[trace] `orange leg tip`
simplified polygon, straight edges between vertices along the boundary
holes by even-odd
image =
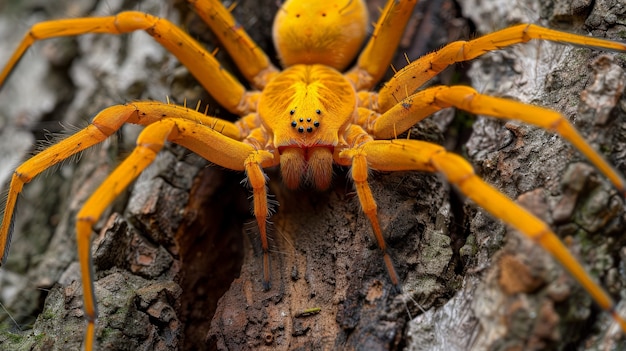
[[[263,282],[262,283],[264,292],[265,291],[269,291],[271,288],[271,284],[269,280],[265,280],[267,279],[265,277]]]
[[[623,333],[626,334],[626,320],[619,315],[615,309],[615,307],[613,307],[610,311],[610,313],[614,321],[616,321],[619,325]]]
[[[399,293],[403,292],[402,291],[402,287],[400,283],[399,279],[391,258],[388,253],[384,253],[383,258],[389,276],[393,286],[397,291]]]
[[[263,283],[262,281],[264,291],[269,291],[271,287],[270,278],[270,266],[269,255],[266,251],[263,254]]]
[[[85,351],[89,351],[93,350],[94,343],[95,323],[95,322],[90,320],[88,323],[86,331],[84,349]]]

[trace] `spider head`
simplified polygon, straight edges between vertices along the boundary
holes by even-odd
[[[297,188],[303,181],[312,182],[317,189],[324,189],[328,187],[332,173],[333,151],[336,146],[345,143],[343,136],[346,129],[356,116],[356,94],[352,85],[337,71],[324,65],[295,65],[284,70],[268,83],[262,93],[257,110],[261,119],[263,126],[268,133],[272,144],[281,153],[281,168],[285,182],[291,188]]]
[[[368,24],[368,12],[363,1],[346,0],[334,1],[302,1],[288,0],[282,6],[275,18],[273,28],[273,39],[281,61],[286,66],[297,64],[323,64],[342,71],[354,58],[358,52],[365,38]]]

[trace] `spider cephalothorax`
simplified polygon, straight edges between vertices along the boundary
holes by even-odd
[[[312,180],[315,187],[319,189],[327,189],[331,180],[334,148],[347,146],[344,135],[349,124],[356,119],[356,94],[353,87],[347,79],[335,69],[322,65],[300,65],[289,66],[267,84],[259,100],[258,115],[263,126],[261,139],[266,142],[267,147],[278,151],[283,179],[289,188],[297,188],[303,178]]]
[[[86,347],[91,350],[95,333],[96,305],[89,247],[93,226],[106,208],[153,160],[167,141],[179,144],[218,165],[236,171],[244,171],[253,193],[253,206],[263,251],[263,286],[270,289],[270,248],[266,231],[268,211],[266,168],[280,166],[283,182],[291,189],[309,185],[322,191],[331,185],[333,165],[351,167],[350,176],[355,186],[361,208],[370,222],[392,283],[399,288],[400,282],[389,255],[378,219],[377,206],[368,182],[369,170],[439,172],[462,193],[496,217],[516,228],[530,239],[543,247],[562,263],[604,309],[626,330],[626,323],[616,312],[611,298],[595,283],[547,225],[477,177],[466,161],[436,144],[395,137],[439,109],[453,107],[505,119],[515,119],[554,131],[577,147],[623,194],[625,190],[624,180],[598,153],[591,148],[564,117],[557,112],[505,99],[486,96],[467,86],[436,86],[419,90],[424,83],[453,63],[472,59],[486,52],[533,39],[542,39],[622,51],[626,51],[625,44],[563,33],[533,25],[519,25],[466,42],[454,42],[435,52],[414,60],[397,73],[377,92],[371,91],[386,71],[416,1],[388,1],[369,41],[358,56],[368,23],[364,1],[286,1],[277,14],[273,31],[278,54],[285,70],[277,69],[217,0],[188,1],[220,39],[245,77],[257,90],[249,91],[219,64],[215,58],[183,31],[168,21],[140,12],[124,12],[115,16],[61,20],[40,23],[32,27],[0,75],[0,85],[28,47],[37,40],[51,37],[98,33],[116,34],[144,30],[178,58],[223,107],[242,117],[234,123],[208,116],[188,108],[160,102],[135,102],[108,108],[96,115],[88,127],[44,150],[19,166],[13,175],[0,232],[0,251],[6,256],[16,200],[24,184],[47,168],[105,139],[127,122],[146,126],[137,141],[137,148],[99,187],[77,215],[77,237],[84,293],[84,310],[88,321]],[[355,67],[345,70],[356,57]]]

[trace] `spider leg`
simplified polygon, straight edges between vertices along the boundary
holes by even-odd
[[[267,219],[270,214],[267,198],[267,178],[262,169],[262,164],[272,162],[274,156],[270,153],[266,151],[263,152],[259,151],[249,155],[245,162],[245,169],[248,181],[253,191],[253,210],[257,223],[260,232],[261,242],[263,253],[263,286],[264,290],[270,290],[270,278],[269,243],[267,237],[267,227],[266,229]]]
[[[471,165],[460,156],[448,152],[441,146],[426,142],[414,140],[397,140],[379,140],[367,142],[358,147],[344,150],[338,155],[345,160],[352,160],[352,170],[354,181],[367,182],[364,177],[367,173],[367,164],[373,169],[384,171],[402,171],[411,170],[442,173],[451,184],[482,208],[519,231],[529,239],[540,245],[562,264],[570,273],[588,292],[602,309],[610,313],[612,317],[620,326],[626,332],[626,321],[616,313],[615,304],[606,292],[589,276],[581,265],[572,255],[556,235],[550,230],[549,226],[476,176]],[[373,207],[366,201],[372,201],[370,192],[365,198],[359,197],[363,207]]]
[[[271,215],[271,211],[268,205],[267,184],[268,179],[262,168],[277,166],[281,163],[279,155],[263,149],[268,142],[268,134],[261,128],[254,128],[249,132],[244,140],[244,143],[255,150],[248,155],[243,163],[246,174],[246,178],[247,184],[252,188],[253,208],[253,212],[259,231],[263,253],[263,286],[264,290],[269,290],[271,277],[270,272],[269,242],[267,235],[267,220]],[[249,115],[242,118],[237,122],[240,127],[245,130],[242,124],[252,126],[258,117]]]
[[[341,151],[338,155],[334,155],[335,162],[341,165],[347,166],[351,166],[350,174],[353,181],[362,210],[368,218],[372,227],[373,232],[383,256],[384,263],[392,283],[397,290],[401,292],[401,284],[388,251],[378,219],[377,205],[370,188],[367,180],[369,172],[368,160],[365,153],[361,152],[361,148],[357,147]],[[346,139],[349,145],[363,145],[374,140],[360,127],[353,125],[347,130]]]
[[[187,0],[197,13],[212,30],[226,49],[237,66],[248,81],[261,90],[277,70],[270,62],[267,56],[257,44],[250,38],[241,25],[238,24],[231,13],[236,3],[227,9],[223,6],[221,2],[216,0]]]
[[[85,350],[89,351],[93,349],[94,342],[95,322],[97,318],[97,308],[94,285],[94,277],[90,245],[91,241],[92,227],[99,219],[103,212],[126,187],[155,159],[157,154],[163,146],[165,141],[177,126],[171,120],[166,119],[161,122],[150,125],[144,129],[137,139],[137,146],[133,151],[106,179],[88,199],[78,213],[76,225],[77,247],[81,271],[85,317],[88,321],[85,339]]]
[[[223,69],[217,60],[198,43],[185,32],[167,20],[140,12],[130,11],[120,13],[115,16],[56,20],[43,22],[33,25],[29,31],[24,37],[4,68],[0,73],[0,87],[28,48],[37,41],[56,37],[69,36],[75,36],[89,33],[110,34],[120,34],[143,30],[149,34],[166,49],[177,57],[189,70],[209,93],[225,108],[234,113],[241,115],[255,110],[258,93],[247,93],[243,85],[239,82],[229,73]]]
[[[29,182],[41,172],[73,155],[101,142],[114,133],[125,123],[149,125],[171,116],[185,118],[193,123],[220,133],[233,143],[237,143],[236,139],[241,139],[239,129],[232,123],[216,118],[207,116],[190,108],[156,102],[137,102],[129,104],[110,107],[96,115],[90,125],[76,133],[42,151],[25,162],[16,169],[12,177],[5,205],[2,222],[0,226],[0,267],[8,255],[13,219],[17,199],[24,185]],[[236,163],[230,162],[226,159],[222,161],[224,167],[236,167]]]
[[[405,1],[388,1],[379,19],[375,25],[374,31],[366,46],[359,56],[356,66],[347,73],[346,77],[355,83],[357,91],[371,89],[383,76],[387,72],[391,61],[404,32],[407,23],[412,15],[414,6],[417,4],[417,0]]]
[[[360,110],[360,120],[368,123],[366,129],[372,133],[376,139],[393,138],[396,134],[404,131],[414,124],[441,109],[449,107],[455,107],[472,113],[491,116],[503,119],[513,119],[534,125],[558,134],[570,142],[594,164],[613,184],[626,197],[626,183],[622,177],[600,154],[591,147],[564,116],[555,111],[506,99],[484,95],[469,87],[463,86],[438,86],[420,91],[408,97],[382,115],[369,116],[366,111]]]
[[[264,168],[276,166],[280,163],[280,158],[262,148],[266,143],[266,134],[260,127],[251,131],[243,143],[226,137],[221,133],[212,132],[220,136],[220,140],[216,142],[206,137],[196,140],[196,136],[202,136],[197,131],[182,139],[172,141],[189,149],[208,160],[219,165],[232,170],[246,171],[246,178],[253,191],[253,211],[259,230],[263,253],[263,286],[265,290],[269,290],[270,286],[269,242],[267,236],[267,219],[270,215],[267,197],[267,177],[263,170]],[[252,120],[253,116],[249,115],[243,118]],[[215,155],[221,155],[218,160]],[[202,128],[201,132],[205,129],[212,130],[207,128]]]
[[[429,80],[453,63],[461,62],[470,60],[489,52],[520,43],[524,43],[534,39],[545,40],[597,48],[607,50],[626,51],[626,45],[622,43],[585,36],[567,33],[549,29],[531,24],[521,24],[512,27],[497,31],[470,41],[458,41],[450,43],[438,50],[415,60],[396,73],[379,92],[378,104],[380,111],[386,111],[405,98],[407,93],[411,94]]]
[[[168,117],[148,125],[139,135],[136,148],[107,178],[89,198],[77,215],[77,241],[84,295],[84,309],[88,324],[86,339],[87,350],[93,345],[95,319],[97,315],[96,304],[93,284],[94,280],[91,258],[90,245],[90,239],[93,225],[98,221],[104,211],[146,167],[152,163],[167,140],[177,143],[186,147],[216,164],[230,169],[241,170],[248,167],[248,159],[255,157],[260,160],[257,166],[264,162],[261,155],[268,156],[256,151],[249,145],[232,139],[206,126],[187,119],[172,117]]]
[[[91,146],[101,142],[114,133],[125,123],[141,124],[146,126],[139,136],[135,150],[100,186],[87,201],[77,216],[77,241],[84,293],[84,309],[88,324],[86,332],[86,350],[91,350],[93,346],[95,322],[97,314],[94,292],[90,247],[90,241],[92,226],[110,204],[154,159],[166,140],[180,144],[208,160],[225,168],[247,172],[254,191],[255,214],[260,227],[264,250],[264,283],[269,284],[269,251],[265,228],[265,221],[268,213],[265,177],[262,168],[274,166],[278,163],[273,154],[264,150],[257,150],[250,145],[236,139],[241,139],[240,130],[235,124],[205,115],[197,111],[185,107],[155,102],[136,102],[129,104],[110,107],[99,113],[87,127],[42,151],[19,166],[12,177],[0,231],[0,263],[7,257],[16,200],[24,185],[44,170]]]

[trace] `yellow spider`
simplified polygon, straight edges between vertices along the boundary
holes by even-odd
[[[98,33],[115,34],[145,30],[180,60],[223,107],[242,117],[234,124],[188,108],[159,102],[134,102],[105,109],[95,117],[88,127],[41,152],[18,167],[12,180],[0,232],[0,251],[6,259],[16,200],[24,184],[49,167],[105,139],[127,122],[146,126],[137,141],[137,148],[107,179],[85,204],[77,217],[77,238],[83,284],[85,315],[88,321],[85,346],[90,351],[94,342],[96,307],[89,251],[92,227],[111,203],[153,160],[166,141],[177,143],[218,165],[231,170],[244,171],[253,192],[253,206],[263,248],[262,282],[265,289],[270,289],[270,244],[267,239],[266,222],[269,213],[264,169],[279,166],[283,182],[292,190],[306,185],[322,191],[330,187],[333,164],[349,167],[362,209],[370,222],[392,284],[397,287],[401,285],[388,252],[378,220],[377,207],[368,183],[369,170],[439,172],[466,196],[546,249],[585,287],[598,304],[626,331],[626,323],[615,311],[610,297],[596,284],[546,225],[478,178],[466,161],[437,145],[420,141],[395,138],[416,123],[443,108],[456,107],[473,113],[518,120],[556,132],[573,144],[624,194],[624,180],[582,138],[561,115],[549,110],[504,99],[485,96],[468,87],[435,87],[417,90],[426,82],[451,64],[472,59],[488,51],[534,39],[542,39],[622,51],[626,51],[624,44],[563,33],[532,25],[518,25],[465,43],[457,42],[415,60],[398,72],[377,93],[372,90],[385,73],[416,1],[388,1],[371,37],[352,69],[345,70],[361,48],[368,22],[364,3],[355,1],[316,4],[294,1],[285,2],[277,15],[273,34],[284,71],[277,70],[218,1],[189,1],[219,38],[245,77],[256,90],[248,91],[207,52],[185,33],[167,21],[140,12],[124,12],[112,17],[59,20],[41,23],[33,27],[0,75],[1,85],[23,53],[34,41],[51,37]]]

